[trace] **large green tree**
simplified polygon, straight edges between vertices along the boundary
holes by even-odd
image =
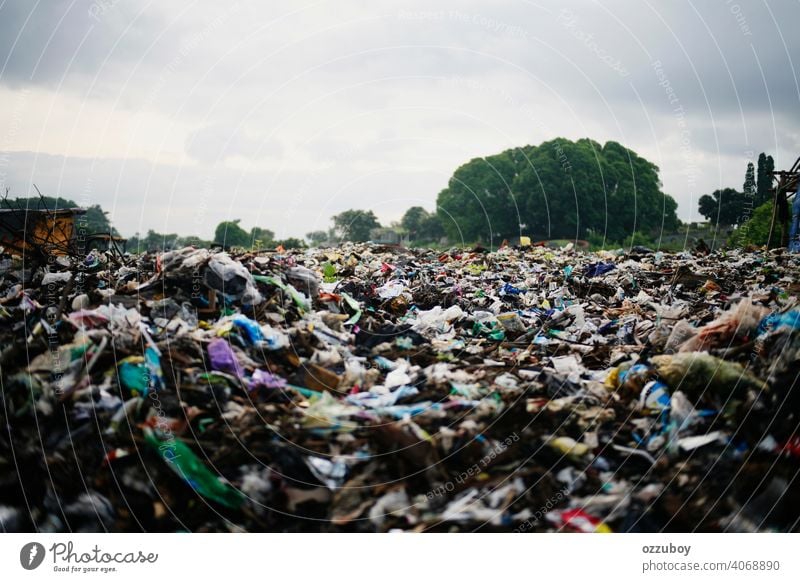
[[[305,237],[311,244],[313,246],[317,246],[324,242],[328,240],[329,236],[327,232],[323,230],[313,231],[306,234]]]
[[[214,242],[227,247],[243,247],[250,248],[252,244],[252,239],[250,234],[239,225],[241,219],[236,219],[231,221],[224,221],[218,224],[215,230]]]
[[[512,149],[490,157],[475,159],[458,168],[437,200],[438,215],[450,240],[469,242],[476,240],[494,242],[520,235],[532,235],[538,238],[585,238],[591,233],[618,242],[636,231],[649,232],[674,229],[678,224],[675,200],[662,192],[657,166],[614,141],[603,145],[588,139],[573,141],[559,138],[539,145]]]
[[[417,240],[424,241],[433,242],[437,241],[443,237],[445,233],[441,220],[437,214],[429,214],[422,222],[420,226],[419,239]]]
[[[751,196],[749,197],[755,198],[756,192],[756,178],[754,166],[752,162],[748,162],[745,176],[745,180],[743,184],[743,194]]]
[[[774,169],[774,159],[763,152],[759,155],[756,178],[756,194],[754,202],[754,206],[758,207],[771,200],[771,195],[770,191],[772,187],[772,183],[773,179],[771,173]]]
[[[444,231],[442,227],[441,221],[436,214],[430,213],[420,206],[415,206],[408,209],[401,220],[401,225],[406,231],[411,241],[436,241],[444,235]]]
[[[406,231],[412,240],[417,240],[423,224],[429,213],[422,206],[413,206],[406,211],[401,220],[401,225]]]
[[[271,230],[255,226],[250,230],[250,245],[255,248],[263,248],[271,245],[275,240],[275,233]]]
[[[699,213],[715,225],[729,226],[739,224],[744,214],[745,194],[732,188],[717,189],[710,195],[704,195],[700,197],[698,207]]]
[[[337,236],[341,239],[356,242],[364,242],[370,240],[370,233],[372,229],[381,227],[374,213],[371,211],[352,209],[343,212],[332,217]]]

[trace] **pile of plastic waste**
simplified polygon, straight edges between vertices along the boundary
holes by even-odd
[[[452,249],[446,252],[361,245],[302,251],[229,253],[190,248],[136,256],[120,262],[97,251],[79,260],[60,257],[39,265],[8,257],[0,261],[0,319],[2,390],[0,445],[0,527],[4,531],[651,531],[798,531],[800,527],[800,385],[800,257],[778,250],[669,254],[643,248],[593,253],[548,248]]]

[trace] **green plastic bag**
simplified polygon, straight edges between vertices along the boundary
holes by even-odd
[[[150,430],[145,430],[145,436],[146,442],[159,452],[160,456],[165,460],[173,471],[177,474],[194,490],[204,497],[231,508],[239,508],[246,498],[236,489],[220,480],[217,475],[210,471],[195,453],[185,444],[177,439],[162,441]]]

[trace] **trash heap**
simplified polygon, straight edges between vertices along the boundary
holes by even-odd
[[[348,244],[333,248],[291,252],[229,253],[190,248],[140,255],[121,262],[96,252],[78,260],[59,257],[39,265],[8,257],[0,261],[0,319],[3,429],[0,433],[0,527],[5,531],[580,531],[798,531],[800,516],[800,438],[798,434],[800,350],[800,257],[777,250],[669,254],[642,248],[594,253],[536,247],[437,251]]]

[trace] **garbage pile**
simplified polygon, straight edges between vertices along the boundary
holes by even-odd
[[[0,446],[0,525],[3,531],[413,531],[620,532],[643,531],[798,531],[800,520],[800,386],[800,258],[781,251],[660,253],[644,248],[592,253],[570,249],[525,248],[426,250],[346,244],[339,247],[293,251],[224,253],[192,248],[135,256],[120,265],[98,251],[78,260],[60,257],[36,266],[8,256],[0,262],[0,320],[2,387]]]

